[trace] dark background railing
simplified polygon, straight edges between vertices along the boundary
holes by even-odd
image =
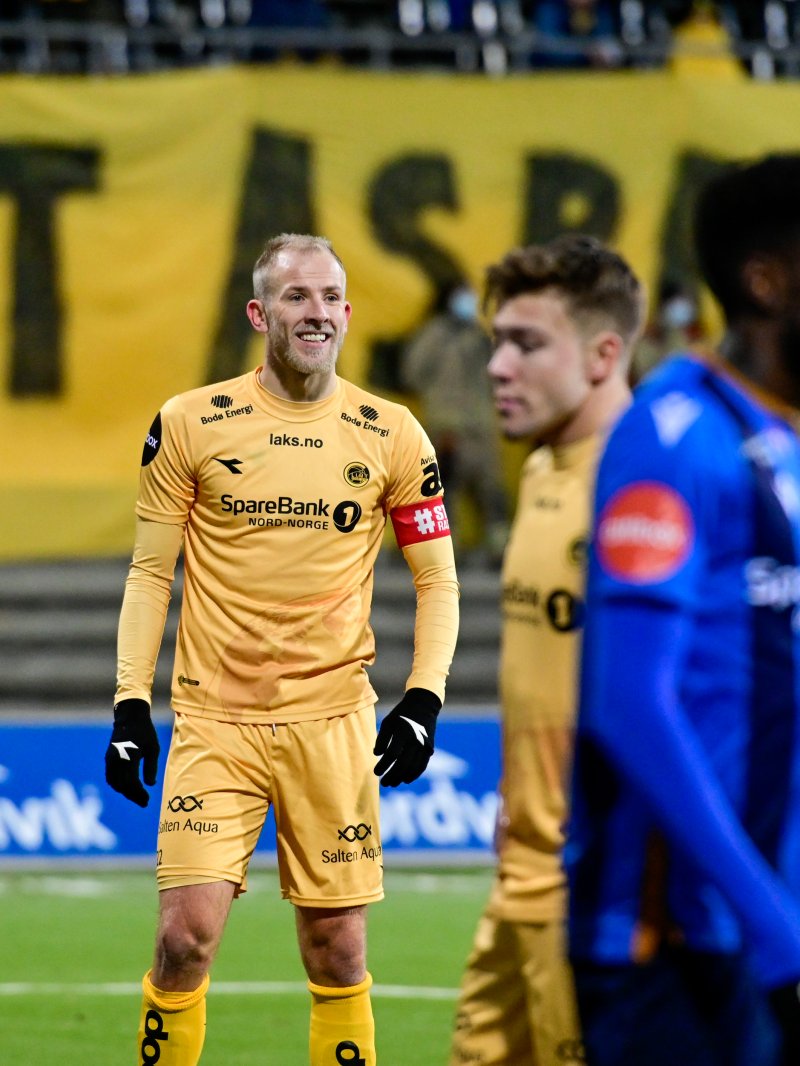
[[[742,0],[712,4],[599,0],[588,15],[564,17],[562,29],[554,31],[553,6],[538,0],[0,0],[0,73],[125,74],[213,64],[274,62],[289,56],[308,63],[328,59],[349,66],[377,70],[429,69],[496,75],[522,71],[593,68],[662,68],[682,45],[680,31],[692,16],[717,20],[721,43],[696,47],[736,56],[747,73],[762,79],[800,76],[800,0]],[[560,0],[566,12],[570,0]]]

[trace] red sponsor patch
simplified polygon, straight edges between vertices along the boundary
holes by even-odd
[[[638,482],[619,490],[607,503],[600,517],[597,533],[597,554],[601,565],[611,576],[628,582],[645,584],[669,579],[678,571],[690,554],[694,541],[694,523],[687,502],[671,487],[659,482]]]
[[[443,500],[439,497],[427,501],[401,506],[391,511],[391,517],[398,545],[402,548],[409,545],[450,535],[449,523]]]

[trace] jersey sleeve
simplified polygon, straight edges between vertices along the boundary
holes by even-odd
[[[177,524],[152,522],[138,519],[135,546],[125,589],[118,627],[117,648],[117,685],[115,702],[128,698],[138,698],[150,702],[156,663],[162,639],[176,563],[184,531]]]
[[[800,978],[800,906],[754,845],[731,806],[681,705],[678,681],[687,644],[687,620],[675,606],[613,602],[598,616],[589,600],[582,667],[579,744],[596,743],[651,810],[674,847],[719,888],[741,920],[758,973],[766,986],[776,986]]]
[[[444,493],[437,460],[432,444],[419,423],[408,411],[399,432],[392,459],[393,468],[385,499],[385,506],[391,520],[398,546],[404,550],[411,545],[450,537],[449,522],[443,499]]]
[[[189,459],[190,450],[178,399],[174,397],[161,408],[146,435],[142,454],[139,491],[136,507],[137,523],[133,557],[126,584],[119,621],[117,643],[117,686],[115,700],[138,698],[150,701],[156,662],[161,643],[175,567],[189,513],[194,502],[196,486]]]
[[[139,492],[136,508],[137,516],[148,521],[185,525],[196,495],[196,479],[192,468],[190,443],[178,399],[174,398],[166,403],[156,416],[146,437],[142,457]]]
[[[630,409],[613,431],[600,462],[597,478],[590,576],[594,597],[603,601],[611,599],[686,606],[692,602],[705,559],[705,547],[700,532],[715,489],[714,479],[705,478],[697,456],[703,454],[704,429],[698,424],[675,441],[666,436],[651,406],[643,403]]]
[[[459,593],[452,544],[437,460],[429,438],[417,421],[408,413],[395,449],[393,478],[386,496],[386,507],[391,519],[397,541],[412,572],[417,597],[412,668],[406,687],[421,687],[433,692],[443,701],[446,679],[454,653],[458,630],[458,607]]]
[[[414,653],[411,673],[405,688],[418,687],[434,692],[444,702],[445,682],[454,655],[459,626],[459,586],[457,581],[451,538],[436,539],[409,547],[404,554],[413,576],[417,599],[414,635]]]

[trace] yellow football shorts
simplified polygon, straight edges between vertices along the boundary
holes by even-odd
[[[282,896],[299,906],[320,907],[352,906],[383,899],[378,779],[374,774],[375,711],[370,707],[340,717],[276,725],[227,723],[176,713],[165,775],[157,845],[157,876],[159,889],[228,879],[239,887],[237,893],[245,891],[247,868],[270,806],[276,820],[278,869]]]

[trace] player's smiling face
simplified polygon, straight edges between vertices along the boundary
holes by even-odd
[[[303,375],[328,375],[333,373],[345,336],[352,307],[345,301],[345,277],[342,268],[333,256],[323,250],[307,252],[289,248],[279,253],[271,274],[269,296],[264,306],[268,344],[268,360],[279,374],[284,369]]]
[[[532,438],[542,442],[555,443],[569,438],[569,426],[592,391],[587,376],[586,340],[569,314],[565,299],[554,288],[535,293],[524,293],[507,300],[496,312],[492,323],[493,354],[488,366],[496,409],[504,434],[511,439]]]

